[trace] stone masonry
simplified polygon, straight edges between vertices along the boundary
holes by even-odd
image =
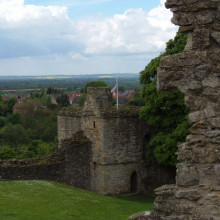
[[[220,0],[167,0],[166,7],[171,9],[174,14],[172,20],[173,23],[180,26],[179,31],[188,33],[188,41],[184,52],[179,54],[162,58],[160,66],[158,70],[158,77],[157,86],[159,90],[164,90],[169,91],[178,90],[185,94],[185,102],[190,111],[189,120],[193,123],[189,134],[186,139],[186,142],[179,145],[178,156],[180,162],[177,166],[176,185],[168,185],[161,187],[156,190],[157,197],[154,204],[154,211],[149,215],[145,213],[128,218],[131,220],[143,219],[154,220],[220,220]]]
[[[70,139],[78,132],[82,132],[84,136],[91,141],[90,183],[88,190],[90,190],[102,194],[113,195],[127,193],[131,193],[132,176],[133,174],[135,192],[141,191],[142,177],[142,173],[144,161],[144,147],[143,142],[144,136],[150,132],[149,126],[147,126],[145,122],[139,119],[138,115],[139,109],[137,108],[121,108],[118,110],[112,106],[112,95],[110,89],[110,88],[103,87],[105,88],[88,88],[88,92],[85,103],[82,109],[77,110],[73,107],[72,111],[68,108],[59,113],[58,118],[58,131],[59,149],[65,149],[66,146],[63,141]]]

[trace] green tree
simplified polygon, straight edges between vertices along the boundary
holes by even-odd
[[[5,159],[15,158],[17,156],[15,151],[11,148],[8,146],[1,146],[0,151],[0,159],[4,159],[7,160]]]
[[[77,102],[79,105],[79,106],[83,106],[84,103],[86,98],[86,94],[84,92],[80,98],[79,98]]]
[[[177,150],[177,146],[178,142],[182,142],[185,138],[188,133],[188,128],[191,126],[187,118],[188,113],[188,109],[184,106],[184,96],[179,92],[171,92],[157,91],[156,86],[157,69],[160,63],[161,57],[178,53],[182,52],[184,49],[186,44],[187,36],[178,32],[176,36],[173,40],[168,41],[166,49],[164,53],[153,59],[151,61],[140,74],[140,82],[145,85],[142,90],[142,94],[146,99],[145,106],[141,109],[140,113],[140,117],[146,120],[149,125],[153,126],[156,132],[156,135],[152,137],[149,143],[146,147],[147,157],[152,157],[161,164],[175,166],[177,162],[177,158],[175,153]]]
[[[0,116],[4,116],[5,114],[5,109],[3,103],[0,102]]]
[[[50,96],[43,96],[41,99],[42,104],[45,106],[50,106],[48,105],[52,104],[52,101]]]
[[[13,113],[8,115],[7,115],[6,119],[8,123],[15,124],[21,124],[21,118],[19,114],[17,113]]]
[[[134,96],[130,101],[129,99],[128,105],[133,106],[144,106],[146,101],[145,98],[146,97],[143,97],[141,89],[137,87],[135,87],[134,90]]]
[[[47,143],[40,140],[33,140],[25,150],[21,156],[21,158],[27,158],[40,157],[45,156],[51,154],[54,150],[55,148],[54,143]]]
[[[49,94],[56,94],[57,93],[57,89],[49,87],[48,88],[46,93]]]
[[[6,123],[6,121],[5,117],[0,116],[0,128],[4,127]]]
[[[7,145],[14,148],[14,149],[18,149],[21,145],[28,143],[28,140],[25,129],[19,124],[14,125],[10,124],[8,124],[0,130],[0,133],[1,141],[3,145]]]
[[[145,98],[141,97],[137,97],[135,98],[134,98],[130,100],[129,99],[128,105],[133,106],[144,106],[146,101],[145,102]]]
[[[7,114],[8,113],[12,113],[13,112],[13,108],[16,103],[17,103],[17,99],[13,97],[12,97],[10,98],[6,101],[7,106],[6,109]]]
[[[119,86],[118,89],[119,92],[125,92],[125,87],[123,86]]]
[[[56,100],[59,105],[63,107],[66,107],[70,105],[69,99],[68,95],[64,93],[64,95],[63,93],[60,97],[59,95]]]

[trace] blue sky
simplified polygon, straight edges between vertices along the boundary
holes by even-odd
[[[175,36],[177,29],[170,21],[172,14],[164,6],[165,0],[0,0],[0,75],[52,75],[61,74],[65,75],[84,74],[132,73],[139,73],[147,64],[150,60],[159,54],[164,50],[166,42]]]
[[[103,0],[105,1],[95,0],[25,0],[25,4],[32,4],[40,6],[40,5],[47,6],[54,5],[67,6],[68,8],[68,15],[72,18],[79,18],[83,16],[93,15],[98,13],[102,13],[105,16],[111,16],[118,13],[122,13],[129,8],[141,8],[146,11],[149,11],[160,4],[160,0]]]

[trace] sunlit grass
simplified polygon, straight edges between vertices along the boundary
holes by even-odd
[[[99,195],[66,185],[54,182],[42,181],[0,181],[0,219],[3,220],[74,220],[126,220],[131,214],[142,211],[152,209],[153,203],[152,199],[146,199],[135,197],[112,198]]]

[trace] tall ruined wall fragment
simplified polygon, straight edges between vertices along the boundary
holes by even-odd
[[[161,187],[156,190],[158,196],[155,201],[154,206],[154,210],[150,216],[140,217],[132,217],[129,219],[136,219],[183,220],[187,219],[204,220],[220,220],[220,46],[220,0],[167,0],[166,7],[171,9],[174,14],[172,22],[180,27],[179,31],[188,33],[188,42],[184,52],[179,54],[162,58],[158,74],[158,79],[157,86],[159,90],[171,91],[178,90],[182,92],[185,96],[185,102],[190,111],[189,119],[192,123],[190,133],[187,137],[185,143],[179,145],[178,156],[180,162],[177,167],[176,185],[170,185]]]

